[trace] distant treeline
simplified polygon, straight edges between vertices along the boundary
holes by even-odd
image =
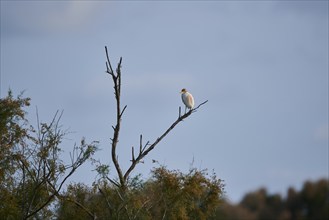
[[[250,192],[244,196],[240,203],[234,205],[227,202],[224,202],[217,211],[215,219],[230,220],[242,219],[251,220],[322,220],[329,219],[329,184],[328,179],[322,179],[315,182],[308,181],[304,183],[303,187],[299,192],[292,188],[287,189],[287,195],[284,199],[280,194],[269,194],[265,188],[262,188],[254,192]]]

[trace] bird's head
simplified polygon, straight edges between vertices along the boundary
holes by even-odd
[[[184,88],[183,88],[180,93],[186,93],[188,91]]]

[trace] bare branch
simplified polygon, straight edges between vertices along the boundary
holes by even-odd
[[[121,57],[118,66],[116,70],[116,75],[114,74],[110,61],[107,48],[105,45],[106,56],[107,62],[107,73],[109,73],[112,77],[113,82],[114,86],[114,91],[116,102],[116,108],[117,112],[116,125],[111,127],[114,127],[114,131],[112,140],[111,153],[112,160],[116,169],[117,173],[118,174],[121,187],[125,188],[125,183],[120,165],[118,161],[118,158],[116,154],[116,149],[119,138],[120,127],[121,123],[121,117],[127,106],[126,105],[122,111],[121,110],[120,100],[121,88],[121,65],[122,59]]]
[[[34,210],[30,212],[26,215],[26,219],[34,215],[46,206],[53,200],[56,195],[58,195],[67,179],[89,158],[91,154],[93,154],[96,149],[94,146],[90,145],[86,145],[82,139],[81,144],[80,153],[79,153],[75,161],[69,167],[70,171],[63,178],[60,182],[61,183],[57,184],[57,179],[53,180],[49,177],[56,172],[58,171],[48,170],[47,175],[43,175],[45,176],[41,179],[41,182],[35,187],[40,187],[41,185],[46,183],[51,186],[52,186],[53,190],[46,200],[41,204]],[[47,165],[45,161],[44,165],[46,169]],[[74,150],[76,149],[75,147]]]
[[[116,70],[118,78],[118,84],[119,96],[121,93],[121,69],[122,57],[120,57],[120,61],[119,62]]]
[[[108,180],[113,184],[118,187],[120,187],[120,184],[116,181],[108,177],[105,178]]]
[[[111,145],[111,152],[112,160],[118,175],[120,183],[120,189],[125,192],[127,185],[128,178],[130,174],[138,163],[140,163],[145,156],[171,131],[178,123],[182,121],[193,113],[204,104],[208,101],[203,102],[195,108],[182,115],[181,108],[179,106],[179,116],[163,134],[159,137],[151,144],[150,144],[149,140],[143,147],[142,139],[142,135],[140,135],[139,146],[139,151],[137,157],[135,157],[134,147],[132,147],[132,158],[130,166],[124,174],[121,169],[116,151],[117,144],[119,140],[119,136],[122,116],[126,109],[127,105],[121,110],[121,70],[122,58],[121,56],[116,69],[116,73],[114,73],[111,65],[108,52],[107,47],[105,47],[106,57],[107,62],[106,63],[107,71],[112,77],[113,82],[114,86],[114,91],[116,102],[116,124],[112,127],[114,131]]]
[[[209,101],[207,100],[205,101],[200,104],[195,108],[194,108],[190,110],[194,112],[203,105],[207,103]]]
[[[149,144],[149,141],[147,141],[147,142],[144,146],[142,150],[142,152],[144,152],[146,148]]]
[[[134,151],[134,147],[132,147],[132,162],[136,161],[135,160]]]
[[[125,106],[121,112],[120,114],[120,118],[121,118],[124,112],[127,107],[127,105],[125,105]]]
[[[111,74],[113,77],[114,72],[113,74],[113,71],[110,61],[107,48],[105,45],[105,49],[107,60],[106,64],[107,68],[107,73]]]
[[[142,151],[142,135],[140,135],[140,148],[139,153],[143,152]]]
[[[183,115],[178,118],[161,136],[157,138],[155,142],[153,143],[147,148],[148,142],[145,146],[134,161],[132,163],[124,175],[124,180],[126,181],[130,174],[138,163],[152,150],[153,150],[156,145],[173,129],[176,125],[184,119],[188,117],[193,113],[199,108],[203,105],[208,102],[208,99],[197,106],[196,108],[192,109]]]

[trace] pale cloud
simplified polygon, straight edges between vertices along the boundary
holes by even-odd
[[[93,1],[63,1],[57,2],[28,1],[24,2],[18,1],[11,2],[7,2],[1,3],[1,17],[6,19],[2,19],[1,25],[4,32],[10,34],[16,34],[20,35],[28,33],[32,33],[36,35],[42,33],[54,33],[71,30],[77,30],[81,28],[85,28],[91,25],[93,18],[93,16],[98,14],[97,12],[100,7],[100,5]]]
[[[65,7],[60,10],[54,10],[50,12],[46,21],[45,19],[45,23],[44,25],[51,28],[60,29],[74,28],[81,25],[84,25],[93,14],[93,12],[96,7],[95,3],[92,1],[68,1]]]
[[[328,132],[329,134],[328,124],[326,125],[322,125],[316,128],[314,133],[314,137],[316,141],[328,141],[329,139],[328,135],[329,136]]]

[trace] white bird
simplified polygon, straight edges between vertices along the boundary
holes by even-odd
[[[193,109],[194,105],[194,99],[192,95],[193,94],[190,94],[184,87],[181,91],[181,94],[182,100],[185,105],[185,114],[186,112],[186,108],[189,108],[190,110]]]

